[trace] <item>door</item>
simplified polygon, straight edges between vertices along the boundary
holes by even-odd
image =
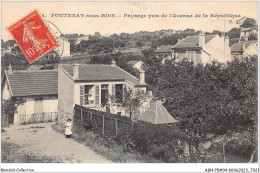
[[[105,106],[107,104],[108,100],[108,85],[101,85],[101,102],[102,106]]]

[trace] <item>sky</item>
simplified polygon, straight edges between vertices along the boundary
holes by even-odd
[[[133,33],[139,31],[154,31],[164,29],[183,30],[187,28],[192,28],[196,30],[209,31],[217,30],[224,31],[224,22],[225,24],[225,31],[227,31],[234,27],[239,27],[235,23],[237,20],[245,16],[248,17],[253,18],[258,21],[258,13],[257,2],[184,2],[105,2],[10,2],[2,2],[1,11],[2,22],[1,23],[1,29],[2,39],[6,41],[12,38],[11,34],[5,28],[13,24],[36,8],[43,15],[45,20],[54,23],[63,34],[71,34],[75,33],[82,34],[93,34],[98,31],[102,35],[110,35],[115,33],[119,34],[123,32],[128,33]],[[55,16],[61,16],[61,14],[95,15],[108,14],[115,14],[116,17],[94,17],[52,17]],[[211,14],[228,14],[237,15],[234,17],[210,17]],[[192,15],[192,17],[169,17],[170,14],[183,15]],[[131,15],[147,15],[144,18],[136,17],[131,18]],[[149,19],[149,15],[159,15]],[[161,17],[164,13],[168,17]],[[201,15],[201,17],[195,17],[196,14]],[[203,13],[209,16],[207,17],[203,17]],[[231,19],[234,24],[229,24]]]

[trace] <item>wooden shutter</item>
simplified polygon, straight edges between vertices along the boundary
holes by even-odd
[[[83,105],[84,103],[84,85],[80,85],[80,105]]]
[[[99,87],[100,89],[99,85],[94,86],[96,87],[95,94],[95,104],[98,105],[99,105]]]
[[[112,84],[112,96],[115,96],[115,84]]]

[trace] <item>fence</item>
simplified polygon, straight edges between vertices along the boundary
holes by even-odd
[[[58,113],[56,112],[45,112],[43,113],[33,114],[19,115],[19,124],[26,124],[41,123],[48,122],[57,121],[58,117]]]
[[[74,128],[78,128],[83,127],[86,129],[93,129],[97,131],[100,134],[104,136],[121,138],[119,139],[124,140],[124,137],[128,135],[130,131],[132,122],[130,118],[121,116],[119,115],[108,113],[95,110],[86,108],[82,106],[76,105],[75,106],[75,112],[73,121],[74,123]]]

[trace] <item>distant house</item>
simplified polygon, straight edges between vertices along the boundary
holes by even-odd
[[[214,35],[205,35],[204,33],[200,33],[202,34],[187,37],[178,42],[177,44],[171,47],[173,51],[173,55],[175,59],[176,62],[179,62],[185,60],[185,59],[191,62],[194,62],[195,66],[197,64],[204,64],[209,63],[215,60],[216,61],[226,63],[224,62],[230,61],[230,57],[231,51],[229,45],[229,38],[224,36],[220,37],[220,36],[216,34]]]
[[[255,27],[247,28],[241,28],[240,33],[240,40],[244,41],[248,41],[250,36],[254,34],[257,35],[257,34],[258,29],[256,25]]]
[[[162,39],[162,38],[171,36],[177,32],[173,30],[165,30],[164,32],[163,30],[160,36],[160,39]]]
[[[233,61],[233,59],[237,59],[241,60],[244,57],[251,55],[257,55],[258,53],[258,45],[257,40],[252,40],[254,41],[241,41],[232,45],[231,48],[231,55]]]
[[[59,37],[55,39],[60,43],[60,47],[59,45],[55,50],[59,53],[60,56],[61,54],[61,58],[67,57],[71,55],[70,52],[70,43],[66,38],[62,37]]]
[[[155,51],[157,59],[158,58],[162,58],[162,62],[164,65],[165,60],[172,60],[173,58],[173,50],[171,49],[172,45],[163,45],[159,47],[158,47],[156,51]]]
[[[128,116],[126,112],[120,105],[122,99],[122,95],[124,88],[131,88],[135,91],[138,90],[142,90],[146,93],[145,73],[142,69],[140,72],[140,79],[138,79],[117,66],[116,65],[115,61],[111,61],[111,65],[84,64],[63,64],[59,65],[58,70],[58,92],[59,121],[65,122],[67,118],[72,118],[74,110],[75,104],[81,105],[85,107],[102,111],[105,111],[104,106],[109,103],[111,106],[111,112],[116,114],[120,114],[124,116]],[[112,103],[110,96],[114,97],[117,103]]]
[[[75,40],[75,44],[79,44],[81,41],[85,40],[85,41],[89,40],[89,35],[86,35],[84,36],[79,37]]]
[[[10,65],[9,68],[5,73],[4,79],[4,83],[2,87],[2,100],[6,100],[12,98],[12,97],[19,98],[23,99],[25,102],[17,107],[16,113],[14,115],[14,124],[18,124],[27,123],[38,121],[54,120],[57,116],[58,106],[58,70],[52,70],[22,71],[13,71]]]
[[[142,61],[130,61],[126,63],[132,66],[132,67],[140,71],[142,69],[143,63]]]

